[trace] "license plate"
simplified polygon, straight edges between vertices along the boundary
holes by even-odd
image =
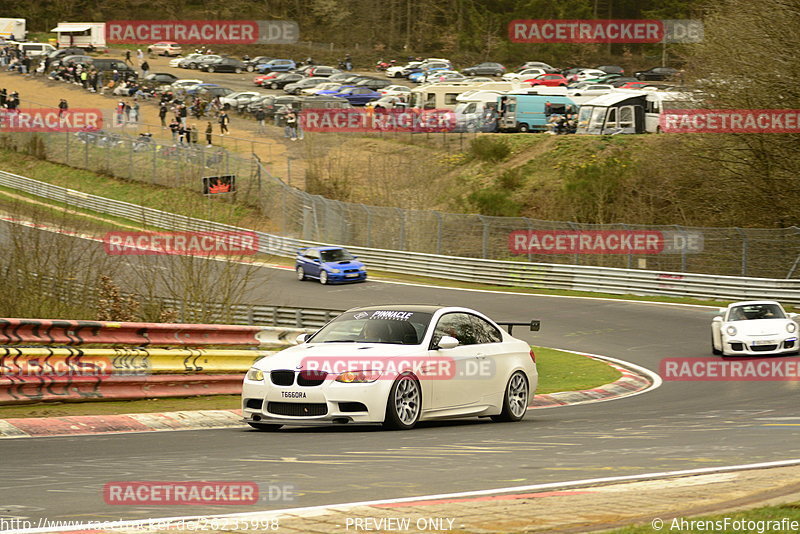
[[[772,340],[757,340],[752,343],[752,344],[756,346],[765,345],[771,345],[776,344],[778,343]]]
[[[344,275],[348,278],[355,278],[359,276],[358,273],[352,273],[350,274],[349,274]]]

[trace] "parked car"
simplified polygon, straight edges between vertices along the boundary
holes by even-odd
[[[420,421],[472,417],[490,417],[497,422],[516,422],[523,419],[538,384],[538,374],[534,354],[528,342],[515,338],[499,326],[522,323],[498,323],[477,311],[461,307],[418,305],[390,305],[355,308],[346,311],[311,335],[303,334],[296,339],[300,344],[258,360],[245,375],[242,390],[243,419],[252,427],[262,431],[277,431],[284,425],[375,423],[399,430],[413,429]],[[486,365],[472,366],[467,362],[484,361]],[[529,321],[530,326],[533,330],[537,321]],[[364,360],[369,360],[369,368],[364,367]]]
[[[398,96],[382,96],[380,99],[371,101],[366,104],[365,107],[376,109],[405,109],[409,107],[408,102]]]
[[[273,59],[265,63],[257,65],[256,69],[261,73],[274,72],[287,72],[296,69],[296,65],[294,61],[290,59]]]
[[[641,81],[662,81],[671,79],[676,76],[679,72],[677,69],[669,67],[654,67],[645,71],[637,72],[633,76]]]
[[[245,60],[241,60],[247,72],[254,72],[258,65],[266,63],[270,61],[275,58],[267,56],[259,56]]]
[[[486,62],[460,70],[466,76],[485,75],[499,77],[506,73],[506,69],[502,64],[491,62]]]
[[[402,72],[403,77],[409,78],[413,74],[427,70],[452,70],[452,64],[448,61],[443,59],[441,60],[437,60],[429,59],[418,64],[418,65],[408,68],[403,69]]]
[[[182,46],[175,42],[163,41],[149,46],[147,50],[149,54],[163,55],[168,57],[173,56],[178,56],[182,54]]]
[[[364,105],[370,101],[379,99],[382,95],[376,91],[364,86],[354,86],[356,87],[346,88],[337,93],[330,95],[337,97],[346,99],[352,106]]]
[[[217,60],[222,58],[224,56],[213,54],[207,54],[193,61],[191,68],[203,70],[205,66],[216,61]]]
[[[528,83],[533,86],[541,85],[551,87],[560,87],[558,86],[566,87],[569,82],[563,75],[550,73],[548,74],[542,74],[530,79],[524,80],[525,83]]]
[[[310,278],[319,280],[321,284],[364,281],[367,277],[367,270],[363,263],[357,260],[347,249],[339,247],[312,247],[300,249],[296,257],[296,264],[295,269],[298,280],[304,280]]]
[[[720,308],[720,315],[713,319],[711,325],[712,354],[727,356],[749,356],[769,354],[798,353],[797,322],[797,314],[787,313],[777,301],[744,301],[730,304],[727,308]]]
[[[68,65],[71,63],[75,65],[81,64],[83,65],[87,65],[92,63],[94,59],[93,57],[82,54],[77,54],[73,55],[66,55],[54,60],[50,64],[50,68],[54,68]]]
[[[267,87],[271,81],[286,73],[274,72],[269,72],[269,73],[256,76],[253,80],[254,84],[258,86],[262,86]]]
[[[255,98],[264,96],[263,94],[255,91],[237,91],[221,97],[220,102],[223,106],[228,108],[239,109],[241,104],[249,102]]]
[[[195,95],[214,96],[220,96],[220,97],[228,95],[234,92],[230,89],[222,87],[216,84],[208,83],[201,83],[186,90],[187,94]]]
[[[545,69],[539,67],[530,68],[522,69],[512,73],[503,74],[502,79],[505,81],[510,81],[528,79],[547,73]]]
[[[385,72],[386,76],[390,78],[400,78],[404,77],[403,71],[407,69],[413,69],[417,67],[423,63],[420,61],[414,61],[401,66],[397,65],[393,66],[387,68]]]
[[[612,65],[605,65],[601,66],[598,66],[594,68],[609,74],[615,74],[624,75],[625,71],[623,67]]]
[[[410,97],[411,92],[411,88],[406,86],[400,85],[390,85],[380,89],[377,91],[384,96],[395,96],[407,99]]]
[[[149,73],[143,80],[144,82],[148,82],[156,84],[165,84],[170,85],[177,81],[178,81],[178,77],[170,73]]]
[[[543,62],[535,61],[529,61],[521,65],[517,70],[518,71],[523,70],[529,68],[539,68],[543,69],[547,72],[558,72],[555,68],[548,64]]]
[[[62,48],[51,51],[46,55],[51,61],[57,59],[70,55],[85,55],[85,51],[80,48]]]
[[[443,70],[439,71],[431,71],[422,76],[422,83],[436,83],[448,81],[450,82],[471,80],[471,79],[456,71],[448,70]]]
[[[198,68],[203,71],[211,73],[218,72],[232,72],[238,74],[244,71],[244,66],[241,61],[233,58],[220,58],[215,60],[207,62],[201,62]]]
[[[205,54],[193,53],[178,61],[178,67],[181,68],[192,69],[196,68],[197,64],[200,60],[206,56]]]
[[[340,87],[343,84],[336,82],[332,82],[326,81],[314,86],[302,89],[300,92],[301,95],[314,95],[319,94],[324,91],[332,90]]]
[[[305,79],[305,77],[301,74],[288,72],[290,73],[283,73],[271,80],[270,79],[268,84],[265,83],[264,86],[267,86],[271,89],[277,90],[278,89],[283,89],[287,85]]]
[[[171,67],[188,68],[188,63],[190,60],[198,58],[202,56],[202,54],[197,53],[193,53],[183,57],[177,57],[170,60],[168,64]]]
[[[171,89],[174,91],[186,91],[204,83],[206,83],[201,80],[197,79],[179,79],[171,84]]]
[[[375,91],[391,85],[390,81],[384,79],[372,78],[360,79],[362,80],[357,81],[355,85],[361,87],[367,87]]]
[[[627,79],[622,80],[614,80],[611,84],[613,87],[623,89],[638,89],[651,88],[655,87],[648,82],[638,81],[631,81]]]
[[[327,96],[334,95],[340,93],[346,89],[351,89],[356,86],[344,83],[339,83],[328,89],[320,89],[314,94],[321,96]]]
[[[341,70],[330,66],[321,65],[317,66],[312,66],[308,74],[313,77],[329,77],[333,75],[338,74],[342,72]]]
[[[327,82],[327,78],[323,77],[316,78],[312,77],[310,78],[305,78],[296,82],[288,84],[283,88],[286,93],[296,95],[300,94],[301,90],[315,87],[323,83]]]
[[[646,82],[639,81],[635,78],[629,77],[618,77],[606,82],[612,85],[619,88],[624,87],[629,84],[637,84],[637,87],[640,83],[642,86],[646,85],[650,85]]]
[[[596,69],[583,69],[576,74],[569,78],[569,80],[577,82],[584,81],[597,78],[606,75],[606,72]]]
[[[609,93],[615,89],[611,84],[597,84],[590,82],[581,82],[574,87],[570,87],[567,91],[567,96],[597,96]]]

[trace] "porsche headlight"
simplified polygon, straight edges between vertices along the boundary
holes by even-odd
[[[264,372],[259,369],[255,368],[251,368],[248,372],[246,376],[248,380],[255,381],[264,381]]]
[[[737,334],[737,330],[734,325],[733,327],[732,324],[730,327],[729,325],[726,329],[727,334],[731,336],[735,336]]]
[[[381,373],[377,371],[365,370],[359,370],[355,371],[350,371],[339,374],[336,379],[337,382],[346,383],[370,383],[375,381],[379,378]]]
[[[787,332],[792,333],[794,333],[797,329],[797,325],[793,322],[789,322],[786,324],[786,328]]]

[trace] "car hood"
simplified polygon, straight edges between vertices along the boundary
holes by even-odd
[[[786,325],[793,321],[786,319],[756,319],[758,320],[734,321],[726,324],[731,325],[737,329],[737,335],[756,336],[761,336],[787,334]]]
[[[324,266],[331,269],[338,269],[342,270],[349,269],[356,269],[361,267],[365,264],[359,261],[338,261],[334,262],[327,262],[323,263]]]
[[[253,366],[263,371],[295,369],[300,365],[305,369],[317,367],[316,368],[340,369],[340,366],[353,370],[360,365],[359,362],[370,361],[378,361],[391,358],[408,357],[427,354],[427,350],[423,350],[421,345],[399,345],[380,343],[307,343],[294,346],[272,355],[267,356],[257,361]]]

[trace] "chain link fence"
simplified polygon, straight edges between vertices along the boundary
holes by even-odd
[[[613,224],[600,225],[521,218],[499,217],[373,206],[332,200],[294,188],[272,174],[255,158],[246,158],[223,149],[198,143],[174,146],[117,133],[20,133],[0,135],[0,146],[31,154],[48,160],[103,173],[125,179],[198,192],[202,190],[202,176],[236,174],[236,201],[258,208],[284,236],[306,240],[377,249],[408,251],[450,256],[663,271],[787,279],[800,277],[800,228],[795,226],[781,229],[664,226]],[[582,231],[641,231],[662,232],[671,245],[665,251],[655,254],[553,254],[515,253],[512,248],[513,233],[536,231],[574,233]]]

